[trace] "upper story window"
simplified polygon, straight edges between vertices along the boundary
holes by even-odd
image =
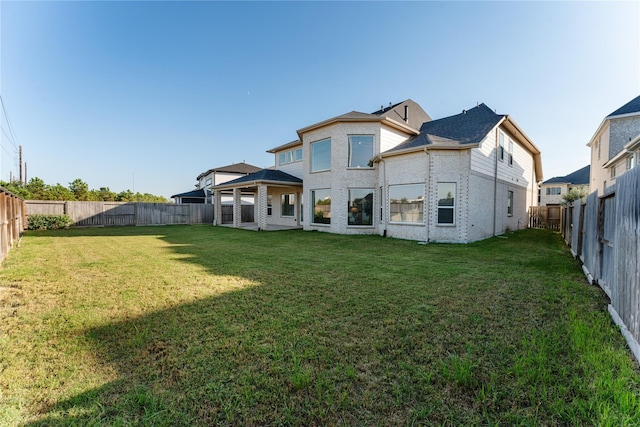
[[[601,148],[600,139],[599,137],[596,141],[596,145],[597,155],[598,160],[602,159],[601,158]]]
[[[208,187],[212,185],[212,178],[207,178],[205,184],[206,187]]]
[[[504,148],[505,136],[503,132],[499,132],[499,140],[498,159],[501,161],[505,160],[504,159]]]
[[[310,144],[310,149],[311,153],[310,158],[310,172],[326,171],[331,169],[331,139],[327,138]]]
[[[349,135],[349,151],[348,168],[371,168],[368,162],[372,159],[374,150],[374,135]]]
[[[616,178],[616,167],[615,165],[610,167],[610,175],[611,179],[612,179]]]
[[[298,148],[284,152],[279,153],[279,164],[282,165],[294,162],[301,161],[303,156],[302,155],[302,148]]]
[[[509,166],[512,166],[513,164],[513,145],[514,147],[513,141],[509,140],[508,147],[508,162]]]
[[[629,170],[633,168],[633,156],[630,156],[626,158],[626,170]]]
[[[561,193],[561,187],[547,187],[546,190],[546,195],[560,195]]]

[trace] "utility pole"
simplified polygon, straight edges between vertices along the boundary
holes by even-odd
[[[25,162],[24,165],[24,172],[25,170],[24,177],[24,185],[28,184],[27,183],[27,162]]]
[[[19,149],[19,179],[22,184],[23,181],[23,172],[22,151],[22,147],[20,144]]]

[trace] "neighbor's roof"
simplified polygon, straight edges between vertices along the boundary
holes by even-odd
[[[171,198],[181,197],[184,198],[205,198],[206,194],[204,189],[197,189],[199,190],[195,190],[187,192],[174,195],[171,196]]]
[[[213,172],[233,173],[246,174],[252,173],[260,170],[261,168],[242,162],[238,163],[229,165],[210,169],[205,172],[201,173],[197,178],[198,180],[207,175]]]
[[[267,169],[262,169],[257,172],[223,183],[212,188],[216,189],[236,187],[238,184],[251,183],[270,183],[293,184],[302,184],[303,181],[299,178],[279,170]]]
[[[446,145],[451,146],[473,144],[479,144],[494,127],[506,116],[497,114],[483,103],[469,110],[464,110],[459,114],[432,121],[426,122],[420,127],[420,134],[387,151],[387,153],[418,147],[430,145]]]
[[[640,96],[638,96],[613,112],[606,117],[609,118],[616,116],[636,113],[640,113]]]
[[[544,184],[563,183],[581,185],[589,184],[590,176],[590,164],[584,167],[565,176],[561,177],[554,177],[542,183]]]

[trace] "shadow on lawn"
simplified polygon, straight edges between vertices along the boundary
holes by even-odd
[[[403,241],[384,240],[384,245],[372,245],[378,237],[304,233],[304,251],[289,242],[304,231],[260,233],[228,229],[202,232],[203,228],[149,227],[142,233],[160,236],[183,261],[203,266],[212,275],[241,278],[249,283],[247,287],[87,330],[85,335],[100,360],[116,369],[119,379],[43,409],[46,418],[31,425],[333,425],[402,425],[420,422],[439,424],[481,424],[510,405],[532,405],[514,389],[508,378],[496,377],[487,368],[506,373],[513,364],[522,335],[540,326],[539,319],[546,319],[547,311],[539,311],[538,291],[526,287],[527,305],[520,304],[512,286],[475,271],[475,264],[460,261],[487,256],[501,264],[487,248],[508,244],[501,240],[475,245],[444,245],[435,250]],[[88,230],[91,235],[127,234],[119,229]],[[496,394],[483,401],[479,396],[490,381]],[[325,255],[334,245],[342,250],[339,258]],[[391,262],[386,259],[389,253],[402,254]],[[505,325],[512,329],[511,335],[503,336]],[[218,252],[214,239],[224,240]],[[367,268],[346,268],[354,263]]]
[[[101,361],[116,368],[119,376],[117,380],[58,403],[41,411],[48,417],[31,425],[83,425],[101,423],[111,424],[194,425],[336,424],[382,424],[387,417],[409,418],[410,405],[397,405],[402,393],[414,404],[425,401],[429,373],[424,370],[428,355],[414,354],[414,348],[424,348],[433,307],[424,305],[409,318],[398,312],[402,303],[400,295],[381,298],[366,273],[358,272],[352,277],[339,276],[343,259],[322,261],[316,256],[332,245],[343,247],[351,245],[361,253],[362,239],[308,233],[305,237],[305,251],[297,254],[297,269],[306,264],[310,272],[302,281],[286,262],[293,254],[286,242],[302,231],[286,231],[267,234],[225,229],[210,233],[198,233],[197,227],[182,231],[168,227],[144,228],[144,234],[160,234],[181,260],[203,266],[213,275],[238,277],[253,283],[247,287],[88,330],[85,334]],[[243,241],[243,245],[222,245],[224,256],[217,257],[212,238]],[[74,231],[75,235],[120,235],[124,230],[106,229]],[[389,372],[390,366],[401,367],[398,374]],[[377,256],[374,249],[367,256]]]

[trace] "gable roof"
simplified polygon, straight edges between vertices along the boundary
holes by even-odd
[[[213,172],[234,173],[243,174],[247,174],[255,172],[260,170],[261,168],[242,162],[224,166],[210,169],[198,175],[197,180],[199,180],[203,177]]]
[[[370,114],[383,117],[397,121],[401,121],[418,130],[422,124],[432,120],[430,116],[423,110],[421,106],[411,99],[406,100],[385,108],[381,105],[381,109]],[[408,116],[405,118],[405,110]]]
[[[303,181],[301,179],[280,170],[268,169],[261,169],[261,170],[221,184],[214,187],[212,189],[230,188],[238,186],[238,184],[251,183],[255,184],[262,183],[288,184],[301,185]]]
[[[195,190],[187,192],[174,195],[171,196],[171,198],[181,197],[184,198],[205,198],[206,194],[204,189],[197,189],[199,190]]]
[[[275,153],[278,151],[280,151],[302,145],[302,143],[299,139],[291,142],[275,147],[266,151],[269,153]]]
[[[472,144],[479,144],[494,127],[507,116],[503,115],[498,115],[483,103],[469,110],[464,110],[459,114],[432,121],[425,122],[420,129],[420,134],[387,151],[387,153],[396,151],[400,151],[412,148],[430,145],[462,146]]]
[[[636,113],[640,113],[640,96],[633,99],[607,116],[607,118],[615,117],[616,116]]]
[[[418,104],[408,99],[402,102],[377,111],[373,113],[364,113],[357,111],[352,111],[311,125],[300,129],[297,132],[301,141],[303,133],[339,122],[381,122],[393,127],[401,130],[406,133],[415,135],[419,133],[419,127],[426,121],[432,120],[425,111]],[[407,108],[407,116],[405,121],[405,105]]]
[[[564,183],[568,184],[583,185],[589,184],[590,176],[590,164],[565,176],[559,177],[554,177],[542,183],[543,184]]]

